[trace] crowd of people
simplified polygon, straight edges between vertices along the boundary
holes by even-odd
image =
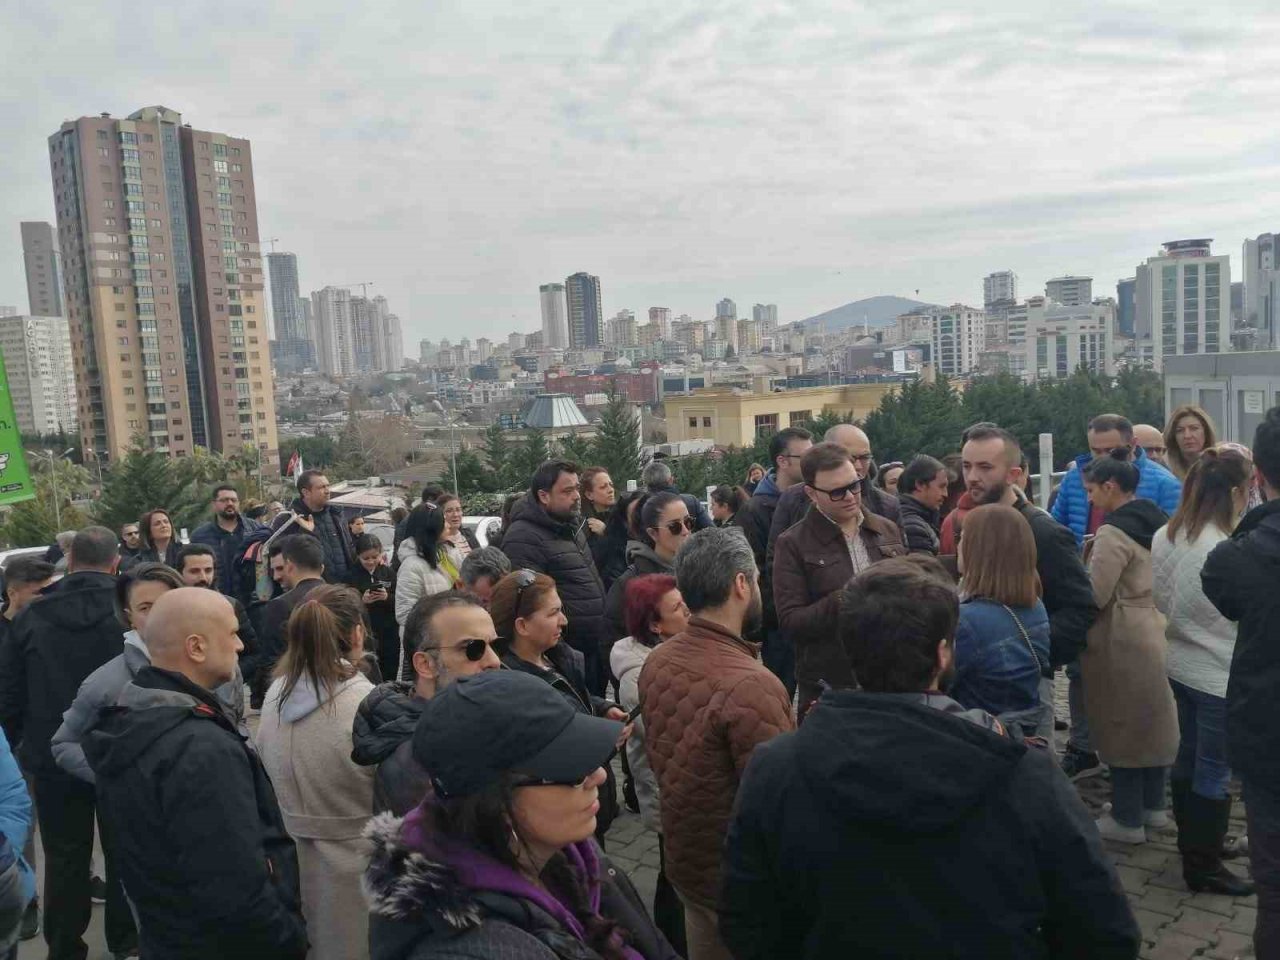
[[[1101,411],[1088,425],[1089,450],[1070,464],[1048,512],[1028,499],[1029,464],[1016,438],[993,422],[969,426],[952,456],[877,464],[866,433],[846,422],[817,437],[791,426],[770,438],[770,461],[701,501],[675,487],[669,463],[649,463],[635,492],[622,494],[606,469],[548,460],[505,506],[502,527],[484,547],[464,524],[459,496],[432,483],[386,544],[332,504],[323,472],[302,473],[294,502],[263,522],[243,514],[234,485],[212,491],[211,516],[184,545],[163,507],[114,532],[94,525],[75,532],[46,560],[19,558],[5,567],[0,669],[0,959],[42,924],[52,960],[83,960],[93,899],[103,899],[106,942],[114,957],[482,958],[638,960],[862,956],[1137,957],[1141,935],[1103,841],[1139,845],[1174,818],[1187,887],[1237,897],[1258,893],[1257,957],[1280,957],[1280,758],[1270,749],[1280,716],[1276,573],[1280,570],[1280,407],[1267,413],[1250,448],[1221,442],[1204,410],[1182,407],[1162,430]],[[608,829],[626,806],[659,836],[656,892],[648,904],[606,852]],[[1071,783],[1106,772],[1112,799],[1094,821]],[[1234,774],[1242,782],[1249,835],[1228,838]],[[1068,716],[1055,717],[1055,675],[1065,670]],[[43,892],[35,899],[34,824],[43,848]],[[93,882],[95,827],[106,877]],[[1251,878],[1224,862],[1248,853]]]

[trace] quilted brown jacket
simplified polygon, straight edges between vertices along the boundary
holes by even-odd
[[[790,701],[782,684],[758,659],[759,646],[734,635],[719,625],[695,616],[686,631],[661,643],[648,657],[639,677],[639,691],[646,734],[646,748],[659,788],[667,877],[687,899],[714,909],[717,897],[723,844],[740,777],[755,746],[793,728]]]

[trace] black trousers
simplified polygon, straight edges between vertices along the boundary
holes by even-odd
[[[92,908],[90,886],[96,800],[94,786],[66,776],[37,776],[33,778],[45,868],[45,878],[43,899],[45,940],[49,947],[48,960],[85,960],[89,949],[83,938],[90,921]],[[137,936],[133,920],[118,879],[114,874],[114,860],[109,825],[99,819],[99,827],[106,870],[107,897],[104,926],[108,948],[114,954],[136,948]]]
[[[684,908],[675,889],[670,883],[665,874],[665,852],[661,834],[659,840],[660,865],[656,883],[653,910],[653,917],[656,925],[662,932],[678,955],[687,956],[688,952],[684,913]]]
[[[1254,947],[1257,960],[1280,960],[1280,795],[1267,787],[1246,780],[1243,783],[1243,798],[1245,802],[1252,876],[1255,883],[1257,895],[1257,916],[1254,934]]]

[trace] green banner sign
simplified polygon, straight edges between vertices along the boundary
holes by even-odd
[[[21,442],[20,433],[15,416],[3,359],[0,355],[0,506],[33,499],[35,494]]]

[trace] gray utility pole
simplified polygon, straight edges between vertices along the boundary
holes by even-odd
[[[54,501],[55,519],[56,526],[61,530],[60,507],[60,499],[57,485],[56,470],[56,461],[63,459],[74,452],[74,448],[70,448],[56,456],[51,450],[45,449],[42,454],[32,451],[31,455],[45,460],[49,463],[50,477]]]

